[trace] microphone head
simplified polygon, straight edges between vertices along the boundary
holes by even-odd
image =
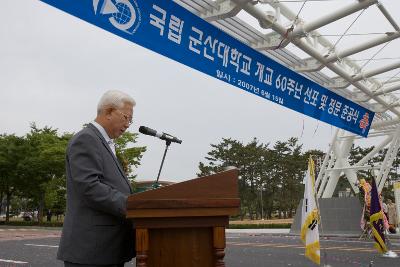
[[[147,127],[143,126],[140,126],[139,128],[139,132],[144,134],[146,131]]]
[[[139,128],[139,132],[143,134],[148,135],[155,136],[157,133],[158,132],[148,127],[144,126],[140,126]]]

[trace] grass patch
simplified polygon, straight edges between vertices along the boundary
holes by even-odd
[[[229,224],[229,229],[286,229],[291,227],[291,223],[276,223],[272,224]]]

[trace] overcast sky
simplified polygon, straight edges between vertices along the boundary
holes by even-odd
[[[161,177],[162,180],[179,181],[194,178],[198,169],[198,163],[203,160],[210,148],[210,144],[216,144],[224,137],[230,137],[247,143],[255,136],[263,143],[283,141],[291,137],[297,137],[307,150],[316,148],[326,151],[335,129],[329,125],[280,106],[201,73],[120,38],[36,0],[1,0],[0,25],[0,133],[23,135],[29,131],[29,124],[34,121],[39,127],[50,126],[62,132],[78,132],[83,124],[95,119],[97,102],[105,90],[114,89],[125,91],[134,97],[137,102],[137,106],[134,111],[134,122],[129,131],[137,132],[139,126],[144,125],[175,135],[183,140],[183,144],[172,144],[168,153]],[[138,144],[148,146],[141,165],[136,171],[139,180],[156,178],[164,149],[164,142],[149,136],[140,136]],[[313,13],[313,9],[308,9],[306,14]],[[398,47],[395,51],[395,56],[399,56]]]

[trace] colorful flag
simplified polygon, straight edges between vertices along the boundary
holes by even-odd
[[[378,250],[378,251],[382,253],[386,253],[388,250],[385,243],[384,228],[384,216],[380,202],[377,188],[375,180],[375,178],[372,178],[371,198],[370,215],[370,223],[375,242],[375,246]]]
[[[311,157],[310,157],[308,165],[308,170],[306,174],[305,181],[305,185],[304,198],[302,208],[302,216],[301,239],[306,247],[305,256],[320,266],[320,253],[319,232],[318,228],[319,218],[319,213],[316,201],[315,195],[315,172],[314,163]]]

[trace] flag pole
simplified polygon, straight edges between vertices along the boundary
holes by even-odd
[[[318,198],[316,196],[316,203],[319,213],[319,215],[318,213],[320,223],[322,236],[324,236],[324,233],[322,221],[321,212]],[[326,248],[321,246],[320,245],[320,249],[321,249],[323,253],[324,265],[322,265],[327,267],[331,265],[328,264],[327,252]]]
[[[387,245],[387,251],[381,255],[383,256],[381,257],[392,258],[398,258],[398,257],[397,253],[391,250],[392,246],[391,241],[389,237],[389,236],[390,235],[385,233],[389,230],[387,229],[385,229],[384,234]],[[374,175],[373,174],[372,178],[375,179]],[[380,195],[379,191],[378,190],[378,195]],[[383,205],[383,201],[382,199],[382,203]],[[376,179],[375,182],[376,184]],[[383,209],[382,212],[383,214]],[[385,214],[384,216],[386,216]]]
[[[315,166],[311,156],[311,154],[308,160],[308,167],[307,172],[305,176],[305,182],[304,199],[302,205],[302,220],[300,236],[301,240],[305,245],[305,257],[309,258],[313,262],[321,266],[321,254],[319,232],[319,213],[315,197]]]
[[[375,246],[381,254],[382,257],[393,258],[397,258],[398,256],[397,254],[389,249],[390,242],[386,235],[386,239],[385,237],[384,222],[385,216],[382,209],[382,204],[376,183],[376,180],[374,176],[372,176],[371,198],[370,213],[370,224],[372,224],[373,235],[375,242]]]
[[[319,200],[316,193],[317,189],[314,184],[314,196],[316,201],[316,205],[318,210],[318,215],[320,223],[322,236],[324,236],[323,226],[322,221],[320,205],[319,204]],[[323,257],[322,256],[324,264],[323,266],[329,267],[330,266],[328,263],[327,252],[326,248],[322,248],[322,246],[320,246],[320,249],[322,253]],[[311,158],[313,161],[312,155]],[[315,169],[315,165],[314,163],[314,167]],[[314,171],[315,173],[315,170]]]

